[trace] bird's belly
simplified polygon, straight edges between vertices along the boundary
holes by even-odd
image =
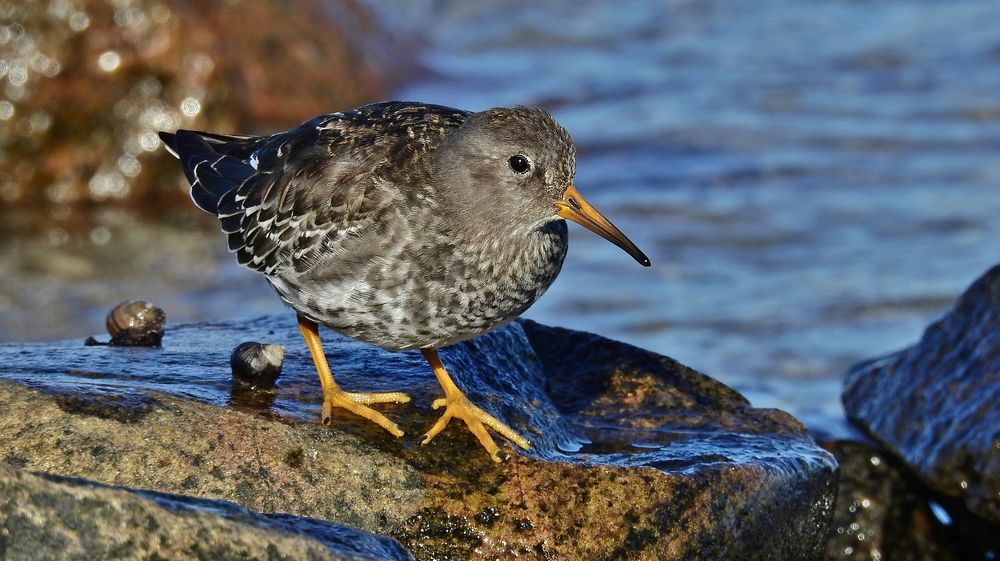
[[[392,350],[440,347],[475,337],[507,323],[519,316],[541,296],[559,273],[565,253],[565,237],[560,237],[556,245],[538,253],[527,263],[493,260],[502,266],[482,268],[479,262],[465,263],[453,262],[440,269],[446,274],[424,274],[396,271],[395,280],[369,281],[364,274],[352,279],[330,279],[320,282],[302,283],[298,279],[273,276],[268,279],[283,300],[301,313],[341,334]],[[310,286],[307,292],[301,286]]]
[[[299,312],[344,335],[392,350],[400,350],[432,347],[437,348],[472,338],[512,321],[534,303],[554,280],[556,270],[531,285],[503,286],[492,280],[480,279],[465,279],[456,286],[446,287],[437,283],[411,279],[396,288],[373,289],[360,285],[346,286],[340,282],[315,287],[308,294],[290,287],[295,284],[273,277],[271,283],[283,300]]]

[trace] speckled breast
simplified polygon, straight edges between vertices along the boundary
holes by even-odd
[[[440,347],[472,338],[515,319],[536,301],[552,283],[560,271],[567,249],[567,226],[563,219],[555,219],[504,238],[492,238],[481,243],[437,243],[427,240],[385,248],[384,255],[347,274],[327,274],[311,270],[308,283],[290,273],[269,277],[269,281],[283,299],[298,311],[342,334],[392,350]]]

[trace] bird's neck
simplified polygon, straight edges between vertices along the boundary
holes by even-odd
[[[527,224],[504,224],[500,227],[484,223],[479,229],[466,228],[464,232],[456,233],[456,242],[478,263],[485,264],[496,269],[491,276],[516,284],[550,282],[561,267],[568,245],[567,227],[564,219],[554,218]],[[536,278],[539,274],[547,278]]]

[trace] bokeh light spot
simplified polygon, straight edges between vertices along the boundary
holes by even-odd
[[[196,98],[188,97],[182,101],[181,106],[181,111],[187,116],[193,116],[199,113],[201,108],[200,103]]]
[[[121,63],[121,57],[116,51],[106,51],[98,57],[98,65],[101,70],[105,72],[113,72],[118,69]]]

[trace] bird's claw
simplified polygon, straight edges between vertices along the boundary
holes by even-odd
[[[491,428],[524,449],[530,449],[530,442],[518,434],[505,424],[473,404],[463,394],[456,394],[437,399],[432,404],[432,409],[446,408],[444,413],[425,435],[422,444],[427,444],[447,426],[451,418],[455,417],[463,420],[495,462],[500,462],[509,458],[509,454],[501,452],[485,427]]]
[[[321,413],[322,425],[329,426],[332,422],[332,413],[334,408],[341,408],[360,416],[378,425],[395,436],[399,437],[405,435],[399,426],[377,411],[367,406],[367,404],[382,403],[407,403],[411,398],[399,392],[381,393],[351,393],[337,389],[325,392]]]

